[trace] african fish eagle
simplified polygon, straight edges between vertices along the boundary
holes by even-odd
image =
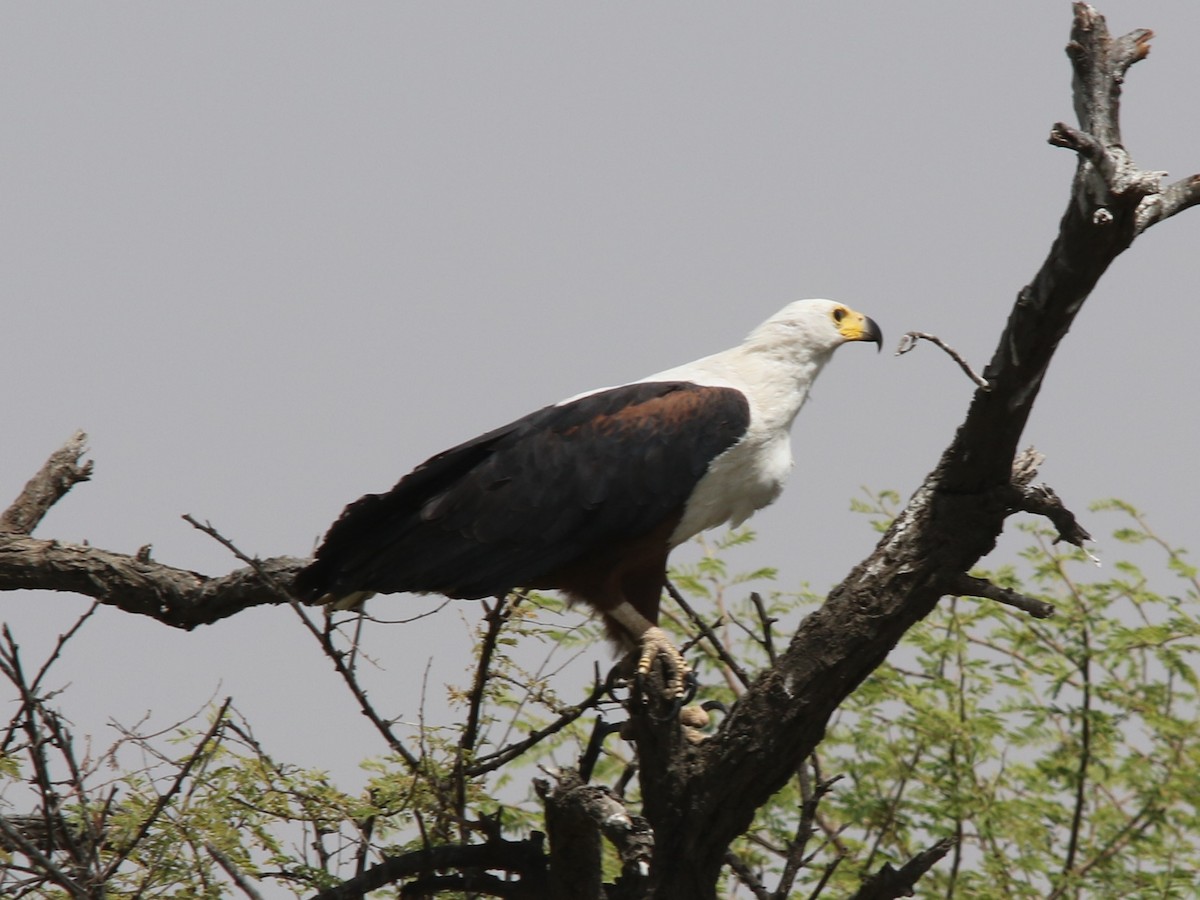
[[[631,383],[581,394],[535,412],[432,457],[383,494],[369,494],[349,505],[328,531],[313,560],[295,579],[295,592],[307,602],[351,606],[373,593],[435,593],[462,600],[501,596],[516,588],[559,589],[571,600],[584,602],[602,616],[610,636],[622,646],[641,645],[638,672],[644,676],[660,654],[669,662],[669,692],[681,696],[688,669],[681,655],[656,625],[669,552],[698,533],[727,522],[737,525],[778,497],[792,464],[789,431],[816,377],[839,345],[849,341],[883,341],[875,321],[835,301],[812,298],[791,303],[750,333],[739,346]]]

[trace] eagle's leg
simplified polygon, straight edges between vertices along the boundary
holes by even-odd
[[[640,654],[637,658],[636,677],[641,682],[648,676],[655,661],[661,658],[664,662],[667,670],[666,693],[669,699],[680,700],[684,698],[694,680],[691,671],[682,654],[672,643],[663,630],[649,620],[628,602],[623,602],[615,608],[607,611],[607,616],[640,647]]]

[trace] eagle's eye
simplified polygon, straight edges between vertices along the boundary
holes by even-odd
[[[835,323],[839,323],[843,320],[847,313],[846,308],[838,307],[833,310],[832,315]]]

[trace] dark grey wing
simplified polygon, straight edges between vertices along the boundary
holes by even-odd
[[[459,598],[485,597],[539,582],[549,573],[611,543],[645,534],[680,512],[712,460],[739,440],[749,424],[749,404],[738,390],[680,382],[652,382],[621,386],[546,408],[429,459],[385,494],[365,496],[349,506],[329,531],[312,564],[298,575],[295,588],[306,600],[364,590],[383,592],[436,592]]]

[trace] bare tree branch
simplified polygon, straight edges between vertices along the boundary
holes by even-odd
[[[912,895],[915,883],[922,876],[949,852],[956,843],[952,838],[946,838],[919,853],[898,869],[886,863],[875,875],[870,877],[849,900],[891,900]]]
[[[588,710],[596,708],[606,695],[608,687],[597,679],[589,695],[581,702],[564,710],[557,719],[542,728],[532,731],[523,739],[501,748],[491,753],[480,756],[464,769],[464,774],[468,777],[476,777],[498,769],[545,739],[557,733],[580,717]]]
[[[749,685],[751,679],[710,627],[686,600],[673,584],[668,580],[666,586],[668,594],[684,612],[687,617],[709,643],[720,660],[744,687]]]
[[[1062,502],[1054,490],[1046,484],[1032,484],[1044,459],[1032,446],[1017,455],[1013,463],[1009,495],[1007,500],[1012,512],[1025,512],[1047,518],[1058,530],[1056,541],[1065,541],[1081,548],[1092,539],[1090,534],[1078,521],[1075,516]]]
[[[772,900],[786,900],[791,894],[794,882],[802,867],[809,862],[806,850],[813,833],[820,801],[842,777],[840,774],[814,784],[812,776],[808,770],[811,760],[803,761],[796,772],[802,800],[799,820],[795,834],[787,849],[784,868],[780,876],[779,884],[773,894]]]
[[[521,876],[520,893],[508,894],[533,899],[548,896],[544,891],[546,860],[543,849],[543,835],[535,832],[532,837],[523,841],[490,840],[486,843],[466,845],[451,845],[424,849],[386,858],[380,863],[370,868],[362,875],[312,895],[308,900],[358,900],[370,892],[408,877],[450,869],[469,870],[481,869],[506,871]]]
[[[534,780],[535,788],[545,804],[547,828],[550,841],[550,889],[553,897],[599,896],[599,836],[604,835],[616,849],[622,864],[622,874],[616,888],[631,896],[638,896],[647,882],[654,853],[654,835],[645,819],[631,814],[611,790],[601,786],[584,783],[578,772],[569,769],[558,772],[553,788],[545,779]]]
[[[316,640],[358,702],[360,710],[385,740],[394,753],[401,757],[414,772],[420,771],[420,761],[393,732],[391,725],[380,716],[369,699],[366,692],[345,660],[344,655],[333,643],[332,629],[319,629],[289,590],[290,580],[284,581],[269,565],[272,560],[262,561],[250,557],[209,523],[201,523],[186,513],[182,518],[194,527],[210,536],[247,565],[250,572],[278,603],[288,603],[305,627]],[[434,789],[440,792],[442,788],[435,784]],[[326,607],[327,617],[330,610]]]
[[[53,453],[35,476],[29,480],[20,494],[0,517],[0,531],[28,535],[33,531],[53,505],[77,483],[90,479],[93,468],[93,461],[79,462],[86,450],[87,435],[82,431],[77,431],[61,448]]]
[[[948,354],[977,386],[981,390],[987,391],[991,388],[986,380],[975,372],[964,357],[938,337],[929,333],[918,331],[910,331],[902,336],[896,351],[895,355],[899,356],[907,353],[915,348],[919,340],[926,340],[936,345]]]
[[[206,851],[221,867],[227,874],[236,886],[251,900],[265,900],[260,893],[245,875],[234,863],[230,858],[209,841],[204,846]]]
[[[1179,180],[1162,189],[1160,193],[1148,196],[1138,209],[1137,231],[1141,232],[1153,225],[1194,206],[1200,204],[1200,174],[1195,174]]]
[[[773,627],[778,619],[769,615],[761,595],[757,592],[751,592],[750,599],[755,608],[761,629],[761,637],[755,636],[763,648],[769,663],[773,666],[777,660],[777,652],[774,642]]]
[[[126,612],[148,616],[168,625],[186,630],[213,623],[259,605],[279,605],[286,602],[264,585],[254,569],[241,568],[219,578],[93,547],[0,533],[0,591],[30,589],[66,592],[87,596]],[[289,556],[260,561],[260,566],[278,580],[288,581],[306,562]]]
[[[1026,612],[1036,618],[1043,619],[1054,615],[1055,607],[1050,603],[1026,596],[983,579],[965,574],[961,574],[947,586],[946,594],[957,596],[983,597]]]

